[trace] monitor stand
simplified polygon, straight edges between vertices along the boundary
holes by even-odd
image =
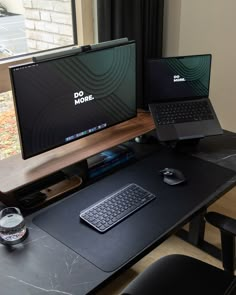
[[[27,196],[36,193],[37,197],[41,201],[40,206],[36,207],[45,206],[49,203],[54,202],[54,199],[61,198],[68,194],[74,190],[78,190],[81,185],[81,181],[82,177],[77,173],[83,165],[87,165],[87,159],[92,156],[123,143],[150,131],[156,129],[150,113],[138,112],[137,117],[125,122],[116,125],[97,133],[66,145],[24,161],[20,154],[8,158],[0,161],[0,201],[9,206],[20,206],[18,197],[21,190],[21,195]],[[46,198],[43,202],[44,195],[41,194],[47,194]],[[29,197],[34,199],[34,195]]]
[[[174,141],[164,142],[162,144],[167,147],[175,151],[180,152],[192,152],[196,151],[197,148],[201,138],[197,138],[193,139],[190,139]]]
[[[87,180],[88,170],[88,165],[86,159],[79,162],[64,168],[56,172],[39,179],[32,183],[22,188],[17,189],[14,193],[15,197],[15,204],[21,209],[23,213],[28,213],[33,212],[41,207],[44,207],[46,203],[48,204],[65,196],[77,189]]]

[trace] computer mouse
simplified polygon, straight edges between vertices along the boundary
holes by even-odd
[[[169,185],[175,185],[180,184],[186,181],[186,177],[184,175],[180,170],[172,168],[165,168],[160,171],[160,172],[163,176],[163,181]]]

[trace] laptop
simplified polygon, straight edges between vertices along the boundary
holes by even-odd
[[[159,141],[177,141],[181,140],[203,138],[207,136],[223,134],[223,132],[212,105],[209,98],[209,92],[211,69],[211,62],[212,58],[211,54],[198,55],[171,57],[156,59],[151,59],[147,61],[145,77],[145,95],[147,99],[149,109],[155,123],[157,135]]]

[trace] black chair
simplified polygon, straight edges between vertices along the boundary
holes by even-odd
[[[189,256],[178,254],[169,255],[161,258],[155,262],[133,280],[123,291],[120,295],[172,295],[176,294],[187,295],[236,295],[236,276],[234,275],[235,263],[235,247],[236,225],[236,220],[215,212],[210,212],[205,215],[206,221],[217,227],[221,231],[222,253],[222,259],[224,270]]]

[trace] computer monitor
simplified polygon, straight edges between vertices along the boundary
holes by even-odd
[[[66,144],[137,116],[136,103],[136,43],[132,41],[105,48],[97,48],[68,56],[56,58],[39,62],[33,62],[21,65],[9,67],[21,146],[22,158],[26,159]]]

